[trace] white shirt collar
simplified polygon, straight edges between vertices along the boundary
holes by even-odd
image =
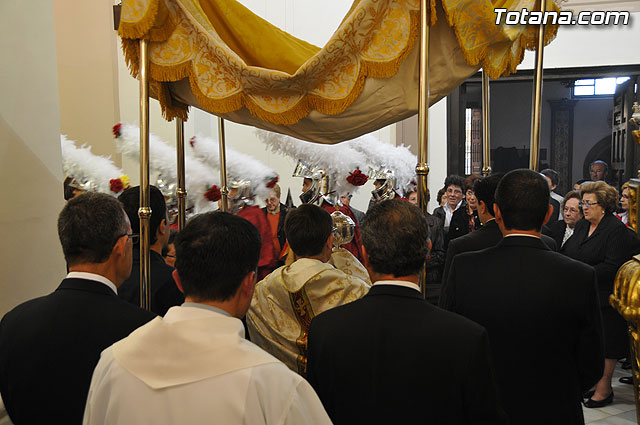
[[[542,239],[538,236],[533,235],[529,234],[517,233],[513,233],[505,236],[503,237],[520,236],[524,236],[538,239]]]
[[[107,286],[113,290],[113,292],[117,294],[117,288],[115,284],[107,278],[101,275],[96,274],[87,272],[69,272],[66,278],[73,278],[91,280],[99,282]]]
[[[374,282],[374,285],[387,285],[400,286],[414,289],[418,291],[419,292],[421,292],[420,287],[412,282],[395,280],[380,280],[382,281],[378,281]]]

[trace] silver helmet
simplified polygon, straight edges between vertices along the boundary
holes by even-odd
[[[300,200],[306,204],[311,204],[316,202],[322,198],[324,198],[327,188],[327,176],[325,170],[314,168],[307,165],[303,161],[299,160],[291,177],[299,177],[306,178],[311,180],[311,184],[307,190],[300,195]]]
[[[372,173],[373,178],[377,181],[384,181],[381,186],[371,192],[374,203],[378,203],[387,199],[393,199],[396,195],[395,189],[396,187],[396,179],[393,171],[388,169],[386,170]]]

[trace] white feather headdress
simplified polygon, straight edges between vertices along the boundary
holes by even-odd
[[[367,161],[365,156],[344,143],[331,145],[312,143],[277,133],[260,130],[255,130],[258,136],[273,152],[289,156],[303,162],[307,167],[326,170],[329,180],[330,190],[335,192],[339,195],[356,192],[361,184],[353,185],[346,179],[355,174],[366,174]]]
[[[237,151],[227,146],[226,149],[226,169],[230,180],[243,181],[248,181],[250,187],[251,193],[261,199],[266,199],[278,179],[278,175],[274,170],[252,156]],[[194,155],[210,167],[219,169],[220,158],[219,157],[219,146],[218,142],[210,138],[198,135],[193,137],[190,141],[191,148]]]
[[[375,178],[375,174],[387,170],[393,171],[398,189],[405,193],[415,179],[415,169],[417,162],[417,156],[412,153],[407,146],[397,146],[383,142],[372,135],[368,134],[343,143],[365,155],[369,166],[373,171],[371,178]]]
[[[216,209],[218,205],[205,196],[213,186],[219,186],[219,171],[204,164],[199,160],[189,155],[185,155],[185,184],[187,192],[187,200],[194,205],[196,213],[204,212]],[[176,149],[168,145],[157,136],[150,134],[149,143],[149,167],[161,175],[163,179],[172,183],[177,183],[177,162]],[[114,131],[117,150],[132,159],[139,160],[140,153],[139,134],[139,127],[128,124],[119,124],[114,127]]]
[[[63,163],[63,169],[66,176],[75,178],[78,182],[89,190],[94,190],[98,192],[109,194],[114,196],[118,196],[122,190],[127,188],[129,184],[129,180],[122,170],[114,165],[110,158],[96,155],[91,152],[91,147],[86,145],[78,148],[73,141],[69,140],[65,135],[61,135],[61,147]]]

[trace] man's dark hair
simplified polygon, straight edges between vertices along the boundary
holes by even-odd
[[[429,235],[428,226],[425,216],[419,208],[398,198],[384,201],[373,206],[366,215],[361,228],[362,241],[368,255],[370,265],[374,272],[381,274],[390,274],[395,277],[412,275],[416,275],[422,270],[428,251],[428,239]]]
[[[559,175],[555,170],[548,168],[543,170],[540,173],[550,179],[553,186],[557,186],[558,185],[558,181]]]
[[[157,240],[156,233],[159,226],[162,220],[167,218],[167,213],[165,200],[160,190],[154,186],[150,186],[150,205],[152,212],[150,220],[150,244],[154,244]],[[130,220],[133,233],[140,233],[140,225],[138,212],[140,203],[140,187],[136,186],[125,190],[118,198],[122,204]]]
[[[496,216],[493,210],[493,206],[495,202],[495,192],[498,184],[504,175],[503,173],[497,173],[476,181],[473,188],[476,197],[478,202],[482,201],[486,204],[488,213],[492,216]]]
[[[201,214],[192,218],[178,234],[175,240],[176,256],[175,266],[178,272],[185,296],[189,296],[197,300],[206,301],[224,301],[234,297],[242,281],[249,272],[256,271],[261,247],[261,237],[256,227],[248,221],[240,217],[224,212],[217,211]]]
[[[333,220],[330,214],[325,210],[317,206],[310,204],[304,204],[297,208],[290,210],[287,215],[285,221],[285,233],[290,246],[293,251],[297,256],[310,257],[318,255],[323,251],[325,244],[332,233],[333,225]]]
[[[58,233],[67,265],[71,266],[87,263],[102,263],[107,261],[118,239],[127,234],[127,225],[122,206],[114,197],[100,193],[88,192],[69,200],[59,215],[58,220]]]
[[[445,178],[444,185],[445,192],[446,191],[448,187],[453,185],[459,187],[461,191],[464,191],[465,187],[465,180],[463,177],[456,175],[450,175]]]
[[[550,191],[548,183],[541,174],[527,169],[518,169],[507,173],[498,184],[495,196],[495,202],[500,209],[506,229],[527,230],[533,230],[540,231],[550,203]]]

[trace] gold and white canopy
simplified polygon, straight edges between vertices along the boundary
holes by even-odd
[[[134,76],[139,72],[139,38],[149,39],[151,91],[161,104],[165,118],[187,118],[188,106],[194,106],[229,120],[315,142],[335,143],[360,136],[415,114],[418,108],[419,62],[419,45],[416,41],[419,27],[419,0],[355,0],[350,10],[325,46],[319,48],[292,36],[265,21],[234,0],[124,0],[119,30],[126,59]],[[535,10],[535,0],[430,0],[429,76],[429,104],[435,103],[482,67],[492,79],[514,72],[524,55],[524,50],[535,46],[536,26],[495,24],[494,7]],[[546,42],[552,41],[557,29],[555,25],[547,25]],[[553,0],[547,0],[547,10],[559,10]]]

